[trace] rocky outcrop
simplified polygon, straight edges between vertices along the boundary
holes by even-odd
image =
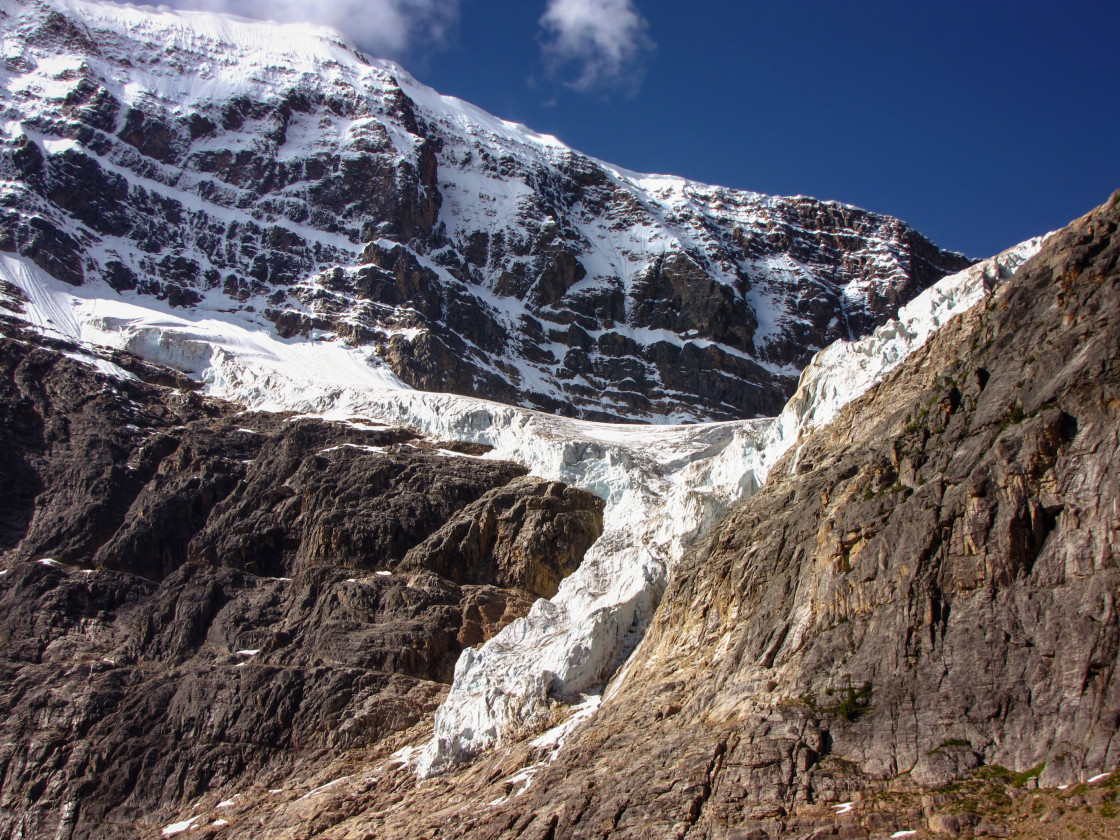
[[[174,812],[209,790],[282,779],[288,767],[328,752],[368,750],[429,719],[450,681],[459,652],[492,636],[573,571],[602,528],[602,502],[587,493],[526,476],[524,467],[481,458],[486,447],[444,444],[361,418],[336,422],[240,411],[234,406],[135,378],[101,376],[59,351],[81,356],[81,348],[56,346],[7,321],[0,345],[0,465],[7,492],[0,535],[0,671],[0,832],[6,836],[135,837],[148,815]],[[172,377],[137,363],[131,367],[151,379]]]
[[[524,477],[492,491],[467,507],[421,544],[411,549],[400,565],[401,569],[425,568],[463,584],[492,581],[502,586],[524,590],[537,597],[550,598],[555,595],[562,580],[576,570],[584,554],[603,530],[602,504],[588,505],[586,493],[558,483],[544,483],[535,478]]]
[[[619,170],[423,87],[394,64],[370,60],[331,33],[230,21],[216,27],[211,17],[80,2],[61,7],[21,0],[4,11],[0,23],[19,49],[5,60],[12,79],[3,102],[14,131],[0,146],[0,174],[9,185],[0,209],[0,249],[29,259],[58,279],[74,285],[103,280],[119,292],[149,295],[174,308],[218,310],[252,323],[262,313],[281,337],[302,335],[371,347],[409,385],[603,419],[728,419],[777,413],[813,352],[836,339],[866,333],[932,282],[967,265],[897,220],[831,202],[772,197]]]

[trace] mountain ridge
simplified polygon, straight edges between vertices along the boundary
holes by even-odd
[[[616,168],[431,90],[322,30],[301,44],[295,28],[76,0],[18,1],[1,7],[0,251],[0,474],[11,497],[0,516],[0,829],[17,836],[77,840],[177,836],[280,838],[692,838],[696,840],[916,836],[1109,837],[1120,791],[1117,583],[1117,371],[1120,195],[1065,228],[975,264],[938,249],[899,221],[835,203],[757,195]]]
[[[9,89],[3,166],[7,180],[0,248],[26,255],[67,282],[103,281],[127,296],[152,294],[179,308],[229,311],[284,336],[303,336],[353,345],[413,387],[479,396],[599,419],[664,420],[729,419],[777,414],[809,356],[833,339],[863,335],[936,278],[966,266],[965,258],[941,251],[900,221],[832,202],[763,196],[664,176],[640,175],[596,161],[543,136],[423,87],[393,64],[365,58],[326,30],[295,45],[291,29],[72,0],[18,4],[7,20]]]

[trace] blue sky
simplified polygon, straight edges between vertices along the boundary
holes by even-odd
[[[226,9],[252,16],[310,19],[335,24],[372,53],[399,59],[422,82],[559,138],[579,150],[630,169],[678,174],[707,182],[770,193],[814,195],[900,216],[943,246],[981,258],[1080,216],[1120,187],[1120,69],[1117,65],[1120,4],[1101,0],[988,0],[923,2],[864,0],[787,0],[783,2],[638,0],[174,0],[173,5]]]

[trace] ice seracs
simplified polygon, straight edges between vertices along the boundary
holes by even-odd
[[[456,666],[454,684],[436,717],[435,734],[415,765],[422,775],[438,772],[517,732],[541,728],[553,719],[556,704],[599,692],[642,637],[674,565],[709,524],[732,503],[756,492],[777,460],[809,430],[823,424],[893,369],[949,318],[971,307],[1040,247],[1037,238],[936,284],[901,310],[900,317],[859,342],[840,342],[819,353],[803,374],[797,392],[777,419],[673,426],[616,425],[575,420],[481,400],[407,390],[390,374],[357,360],[358,350],[320,342],[285,341],[230,318],[143,308],[138,301],[120,302],[109,289],[66,286],[20,258],[0,255],[0,273],[27,295],[22,317],[46,331],[81,343],[95,355],[99,346],[127,348],[152,361],[180,366],[204,383],[208,393],[258,409],[296,411],[338,418],[360,416],[415,428],[435,438],[485,443],[495,448],[487,457],[513,460],[529,467],[535,474],[586,489],[605,499],[604,533],[551,601],[538,601],[526,617],[514,622],[482,647],[465,651]]]

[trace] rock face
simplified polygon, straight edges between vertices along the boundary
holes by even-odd
[[[295,789],[281,804],[253,791],[229,815],[234,836],[275,837],[696,837],[700,838],[879,837],[910,830],[945,836],[1109,836],[1120,780],[1101,781],[1118,763],[1120,628],[1116,612],[1119,485],[1116,477],[1120,326],[1120,192],[1106,205],[1051,237],[987,302],[950,321],[883,382],[785,455],[761,492],[731,511],[685,559],[662,599],[651,629],[589,724],[561,729],[493,752],[464,768],[420,782],[381,755],[341,756],[289,777]],[[344,772],[377,776],[376,784],[342,781],[307,814],[295,795]],[[218,814],[204,801],[198,814]]]
[[[10,321],[0,345],[0,466],[7,490],[0,539],[0,670],[0,832],[7,836],[134,837],[146,815],[174,809],[215,787],[281,780],[287,768],[324,750],[361,752],[425,720],[438,704],[461,650],[492,636],[573,571],[602,528],[602,502],[585,492],[530,477],[518,465],[481,459],[479,446],[462,455],[406,431],[361,420],[334,422],[246,412],[190,393],[134,380],[102,377],[41,343]]]
[[[930,283],[968,264],[962,256],[942,251],[898,220],[810,198],[778,198],[620,170],[422,86],[394,64],[367,59],[333,33],[73,0],[39,3],[19,1],[0,11],[12,50],[5,55],[5,126],[0,149],[0,249],[21,254],[67,284],[105,283],[125,296],[148,295],[185,310],[213,311],[278,332],[367,346],[405,382],[417,388],[481,396],[595,419],[727,419],[777,414],[812,353],[836,339],[865,334]]]
[[[722,481],[755,492],[740,462],[764,448],[767,420],[639,433],[407,391],[395,410],[476,441],[455,444],[355,415],[335,420],[253,410],[204,396],[229,369],[213,357],[271,352],[249,334],[264,329],[299,388],[330,364],[385,363],[407,384],[595,417],[706,419],[777,413],[811,352],[836,338],[864,333],[964,258],[942,252],[898,221],[830,202],[762,196],[619,170],[423,87],[393,64],[370,61],[332,34],[77,0],[17,1],[0,8],[6,53],[0,164],[0,245],[6,278],[0,287],[0,834],[25,838],[249,837],[254,838],[871,838],[921,831],[948,837],[1114,834],[1120,765],[1118,392],[1120,387],[1120,196],[1052,237],[987,301],[940,328],[926,344],[879,335],[875,347],[914,350],[883,382],[766,464],[766,486],[727,513]],[[423,780],[412,772],[449,685],[483,655],[460,653],[488,641],[488,648],[544,652],[523,669],[536,696],[480,681],[479,704],[517,721],[471,762]],[[486,455],[484,436],[611,499],[609,532],[599,498]],[[235,393],[267,397],[282,372],[261,363]],[[341,372],[321,387],[353,394],[378,379]],[[646,527],[657,515],[691,517],[695,530]],[[596,633],[562,621],[557,590]],[[598,559],[637,556],[632,580]],[[624,582],[623,611],[596,600]],[[322,343],[369,349],[315,355]]]
[[[940,813],[951,794],[919,801],[919,794],[982,771],[999,797],[1013,770],[1046,786],[1085,780],[1119,764],[1120,683],[1114,674],[1120,645],[1117,612],[1120,483],[1116,477],[1120,327],[1120,192],[1108,204],[1052,237],[988,303],[951,322],[888,379],[781,460],[764,490],[729,514],[684,562],[620,685],[553,762],[536,766],[528,789],[479,816],[439,812],[427,823],[399,821],[401,836],[453,818],[455,837],[682,837],[872,836],[921,828],[953,836],[977,828],[976,803]],[[826,804],[855,801],[857,810],[844,820]],[[482,783],[467,773],[459,784]]]

